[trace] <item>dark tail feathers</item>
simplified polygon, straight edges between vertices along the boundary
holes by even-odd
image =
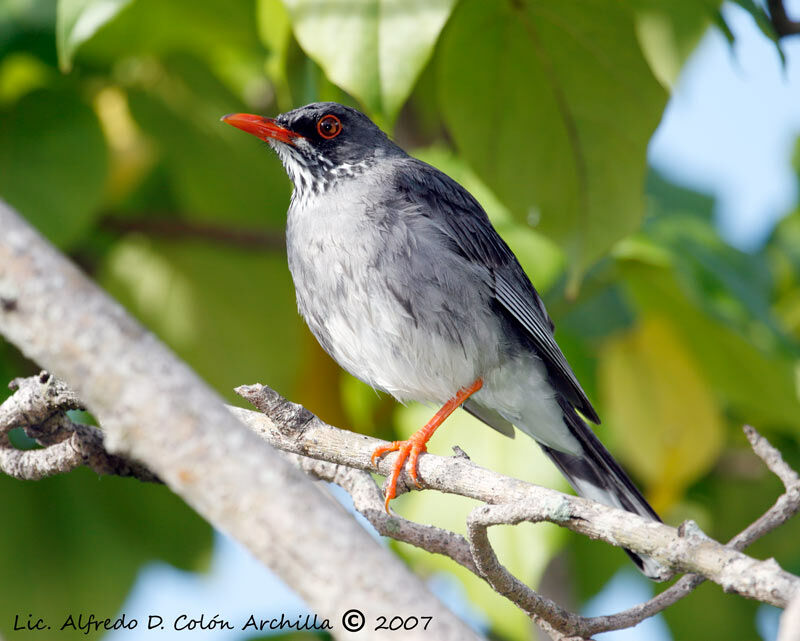
[[[583,448],[583,455],[579,456],[559,451],[541,444],[542,449],[556,465],[579,495],[613,507],[617,507],[660,522],[659,517],[627,475],[573,408],[563,403],[564,420]],[[664,569],[653,560],[626,549],[627,553],[643,573],[650,578],[657,580],[661,578]]]

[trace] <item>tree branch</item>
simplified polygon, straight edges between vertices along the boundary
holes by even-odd
[[[800,510],[800,485],[797,474],[784,462],[779,452],[751,426],[744,426],[744,431],[755,453],[764,461],[768,468],[783,481],[786,491],[766,513],[730,540],[727,545],[736,550],[743,550],[759,538],[779,527]],[[706,580],[703,576],[690,574],[683,577],[669,588],[648,601],[613,615],[594,617],[588,620],[587,629],[591,630],[591,634],[630,627],[662,611],[686,596]],[[800,596],[798,592],[795,601]]]
[[[142,465],[122,457],[110,454],[106,448],[102,431],[92,426],[75,423],[66,414],[66,410],[83,409],[75,394],[62,382],[52,377],[46,371],[37,376],[24,379],[15,379],[9,386],[15,393],[0,406],[0,470],[12,477],[24,480],[38,480],[47,476],[68,472],[85,464],[99,474],[109,474],[134,477],[147,482],[161,482],[152,472]],[[44,449],[19,450],[13,447],[7,433],[16,428],[21,428]]]
[[[191,239],[208,241],[216,244],[233,246],[240,249],[285,252],[285,234],[281,231],[268,231],[261,229],[232,227],[194,221],[177,220],[170,214],[165,214],[158,218],[132,218],[119,215],[108,214],[100,220],[101,227],[116,234],[136,232],[147,235],[175,240]]]
[[[800,594],[797,594],[785,610],[781,618],[778,632],[777,641],[800,641]]]
[[[387,514],[384,507],[384,499],[380,490],[369,473],[341,465],[288,453],[288,457],[299,467],[316,478],[339,485],[352,497],[355,509],[367,519],[379,534],[410,544],[430,552],[445,555],[474,573],[479,574],[467,541],[460,535],[437,527],[413,522],[394,514]]]
[[[309,479],[236,421],[216,395],[189,369],[5,205],[0,206],[0,332],[32,359],[70,383],[103,427],[105,445],[111,453],[141,461],[211,523],[235,537],[301,595],[314,612],[331,621],[337,639],[364,639],[363,634],[347,632],[341,624],[343,612],[356,607],[365,613],[367,623],[373,629],[378,615],[433,616],[429,629],[404,632],[404,639],[478,639],[475,633],[444,606],[392,553],[381,546],[350,516],[315,486]],[[370,629],[370,639],[395,639],[395,632]]]
[[[502,567],[480,532],[495,521],[547,520],[581,533],[648,554],[677,571],[698,571],[727,590],[781,606],[798,588],[798,578],[784,572],[772,561],[759,562],[737,553],[757,538],[779,526],[800,510],[796,475],[782,460],[779,453],[750,427],[746,431],[756,451],[773,471],[779,470],[787,490],[767,513],[724,546],[709,539],[691,522],[678,529],[644,520],[637,516],[506,477],[478,467],[462,457],[443,458],[428,454],[419,459],[419,469],[423,487],[470,497],[493,505],[478,508],[469,518],[473,558],[486,574],[494,577],[504,594],[537,620],[544,618],[557,631],[587,635],[632,626],[664,609],[689,593],[704,580],[703,576],[689,574],[649,601],[614,615],[586,618],[569,613],[511,577],[498,574]],[[241,386],[237,391],[265,414],[259,415],[240,408],[229,408],[244,422],[278,448],[340,465],[387,475],[392,467],[393,455],[386,457],[373,467],[369,458],[379,440],[330,427],[302,407],[287,401],[266,386]],[[495,509],[503,511],[483,513],[477,510]],[[436,546],[446,550],[446,545],[440,540]],[[406,476],[404,491],[411,482]],[[773,593],[776,584],[783,587]]]
[[[531,501],[503,503],[501,494],[491,499],[492,504],[476,508],[468,518],[469,542],[459,535],[440,528],[415,523],[385,512],[380,491],[368,472],[347,465],[305,456],[298,452],[315,454],[309,445],[339,453],[329,457],[351,464],[363,456],[352,447],[369,453],[378,441],[326,425],[302,406],[288,402],[267,386],[243,386],[237,390],[271,417],[232,406],[231,411],[263,437],[285,451],[284,457],[313,477],[341,485],[352,497],[355,508],[369,520],[379,533],[449,557],[489,582],[496,591],[515,603],[555,639],[582,639],[601,632],[629,627],[661,611],[686,595],[705,579],[700,575],[688,575],[663,593],[644,603],[614,615],[586,618],[570,612],[526,586],[503,567],[489,544],[487,530],[491,525],[548,520],[563,523],[573,509],[569,502],[582,500],[501,476],[475,466],[461,455],[453,460],[463,462],[478,480],[484,475],[527,486],[542,496]],[[48,425],[64,409],[80,407],[79,400],[62,384],[43,372],[40,376],[16,380],[17,392],[0,407],[0,429],[27,425],[28,432],[38,436],[47,431],[53,444],[42,453],[65,442],[56,430],[43,430],[38,422]],[[775,448],[748,425],[745,431],[755,451],[784,483],[787,490],[766,513],[729,542],[728,547],[739,550],[786,521],[800,509],[800,481]],[[690,521],[676,531],[677,538],[687,541],[711,542]],[[346,440],[339,450],[325,447],[333,436]],[[600,510],[625,519],[631,515],[598,505]],[[106,456],[101,438],[93,443],[99,456]],[[126,473],[110,467],[97,469],[102,473]],[[49,470],[41,469],[26,478],[39,478]],[[50,473],[64,471],[60,463],[52,466]],[[739,579],[751,582],[753,573],[746,572]],[[721,561],[722,565],[743,560],[729,557]],[[74,467],[84,463],[79,457],[69,463]],[[744,557],[752,567],[764,564]],[[725,587],[723,572],[715,579]],[[761,593],[754,592],[751,596],[767,601]],[[438,463],[451,460],[425,456],[420,462],[429,458],[440,459]],[[692,554],[693,542],[684,555]],[[629,545],[614,539],[610,543]],[[444,485],[441,491],[453,491]]]
[[[790,19],[786,11],[783,0],[767,0],[770,18],[774,28],[778,37],[800,34],[800,21]]]

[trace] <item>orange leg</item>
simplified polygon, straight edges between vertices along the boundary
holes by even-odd
[[[426,444],[436,430],[451,414],[457,408],[482,387],[483,381],[479,378],[471,386],[462,389],[452,398],[445,403],[428,422],[425,426],[410,436],[408,440],[402,441],[394,441],[389,445],[377,447],[372,454],[371,459],[374,466],[376,459],[389,452],[398,451],[399,455],[393,465],[385,498],[385,510],[389,513],[389,503],[396,495],[396,485],[404,464],[407,460],[409,474],[417,486],[421,488],[417,473],[417,462],[420,454],[427,451]]]

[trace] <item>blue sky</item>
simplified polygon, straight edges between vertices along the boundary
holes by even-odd
[[[718,205],[717,219],[724,236],[733,244],[745,249],[758,246],[775,222],[797,205],[797,172],[790,163],[800,128],[800,36],[783,41],[788,64],[783,68],[774,46],[759,32],[750,16],[737,6],[728,5],[724,13],[737,39],[733,49],[716,29],[709,32],[685,68],[662,121],[649,146],[650,162],[675,182],[716,196]],[[122,611],[132,618],[161,613],[167,618],[183,613],[218,614],[235,622],[251,614],[299,613],[304,605],[236,543],[219,535],[211,572],[203,575],[182,572],[160,563],[145,568]],[[587,614],[609,613],[649,597],[650,584],[632,572],[619,574],[587,608]],[[667,641],[670,637],[665,625],[657,620],[627,630],[598,636],[605,641]],[[192,633],[192,639],[229,640],[241,638],[241,632]],[[452,585],[445,584],[444,595],[461,613],[471,613]],[[776,618],[768,613],[762,619],[765,638],[773,638]],[[800,16],[800,0],[787,2],[790,15]],[[130,634],[110,633],[107,641],[129,641]],[[177,633],[147,634],[151,641],[173,638]]]
[[[774,45],[760,33],[749,14],[736,5],[727,5],[724,14],[737,40],[732,48],[717,29],[710,31],[686,66],[659,127],[649,146],[649,162],[680,184],[710,193],[718,198],[718,221],[721,231],[731,243],[742,248],[752,248],[758,244],[776,221],[797,204],[797,172],[792,168],[791,159],[800,129],[800,35],[782,41],[787,61],[784,69]],[[800,0],[786,3],[791,15],[800,15]]]

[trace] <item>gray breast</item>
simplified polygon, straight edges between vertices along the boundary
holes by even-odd
[[[491,311],[488,272],[457,255],[423,213],[398,203],[386,205],[385,193],[379,199],[368,176],[363,176],[357,181],[346,181],[317,198],[298,199],[289,212],[287,243],[290,269],[295,285],[299,310],[324,349],[347,370],[370,385],[387,391],[399,398],[442,402],[500,361],[497,319]],[[384,202],[381,206],[366,204]]]

